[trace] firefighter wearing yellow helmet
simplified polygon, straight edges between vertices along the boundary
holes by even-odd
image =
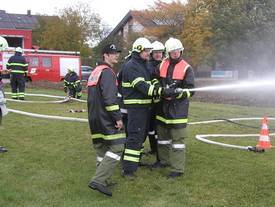
[[[189,99],[194,93],[188,90],[194,87],[194,74],[192,68],[187,62],[183,60],[182,55],[184,48],[180,40],[173,38],[169,38],[165,43],[166,52],[168,57],[162,61],[159,70],[159,79],[161,87],[168,87],[174,89],[178,88],[185,89],[183,92],[177,93],[169,97],[162,98],[160,105],[158,108],[156,118],[157,122],[158,140],[158,150],[160,162],[162,164],[155,166],[158,167],[170,166],[171,170],[168,176],[170,178],[175,178],[182,175],[184,173],[185,159],[185,138],[187,137],[186,130],[188,119]]]

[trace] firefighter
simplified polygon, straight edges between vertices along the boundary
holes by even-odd
[[[9,69],[11,74],[10,81],[12,92],[12,97],[13,99],[17,99],[24,100],[25,98],[25,78],[27,77],[28,69],[28,64],[24,56],[22,56],[23,51],[21,47],[17,47],[15,50],[15,55],[11,56],[8,61],[7,65],[7,69]]]
[[[113,70],[113,65],[117,63],[120,51],[119,51],[114,44],[107,44],[102,50],[103,61],[99,62],[97,66],[93,71],[90,76],[87,83],[88,89],[88,108],[89,122],[93,144],[97,157],[97,163],[98,163],[95,174],[88,186],[92,189],[96,190],[108,196],[112,196],[112,193],[108,187],[110,183],[110,179],[114,171],[116,166],[120,161],[123,150],[126,137],[123,127],[122,117],[117,100],[117,87],[116,76]]]
[[[82,87],[80,79],[79,81],[79,76],[77,74],[74,70],[73,68],[68,68],[68,73],[65,75],[64,80],[64,92],[68,94],[69,97],[71,97],[75,98],[80,99],[82,95]]]
[[[138,39],[133,43],[132,50],[131,59],[125,64],[125,68],[122,75],[122,91],[123,101],[126,108],[127,108],[128,114],[127,132],[128,134],[124,153],[123,162],[123,177],[133,177],[135,172],[137,171],[140,158],[142,151],[142,145],[147,135],[148,125],[148,121],[150,118],[150,108],[152,101],[152,97],[154,97],[163,94],[167,94],[171,90],[164,90],[155,86],[151,81],[151,76],[147,66],[148,61],[150,57],[150,53],[152,46],[149,40],[143,37]]]
[[[127,115],[127,108],[126,110],[124,103],[123,105],[122,88],[122,76],[124,69],[125,71],[125,66],[127,62],[131,59],[131,51],[129,51],[129,54],[123,59],[125,60],[120,69],[120,70],[117,75],[118,87],[118,100],[120,108],[120,110],[122,114],[122,118],[126,134],[127,137],[127,124],[128,120]]]
[[[0,126],[2,123],[2,117],[6,115],[8,112],[6,107],[5,104],[6,103],[5,98],[3,87],[4,87],[2,81],[2,73],[6,73],[8,71],[4,70],[0,70]],[[8,48],[8,44],[5,38],[4,38],[0,36],[0,52]],[[7,148],[0,146],[0,153],[3,153],[8,151]]]
[[[158,150],[161,167],[169,165],[171,170],[168,176],[170,178],[175,178],[182,175],[184,173],[185,159],[185,145],[186,131],[189,103],[189,99],[194,93],[188,90],[194,87],[194,74],[190,65],[182,59],[182,54],[184,49],[180,40],[174,38],[170,38],[165,42],[165,46],[168,57],[162,61],[159,70],[159,79],[161,87],[172,88],[181,88],[185,90],[180,93],[175,92],[175,94],[169,97],[162,98],[162,99],[158,108],[156,118],[157,122],[158,142]]]
[[[163,59],[165,47],[164,46],[161,42],[157,41],[154,41],[152,44],[151,57],[149,61],[148,68],[150,72],[153,82],[157,81],[156,76],[156,72],[160,63],[161,63],[162,59]],[[157,137],[155,120],[156,112],[156,105],[159,101],[159,99],[153,99],[153,103],[152,105],[150,121],[149,126],[149,130],[148,134],[150,146],[151,151],[148,153],[152,154],[156,154],[156,158],[158,162],[157,147]]]

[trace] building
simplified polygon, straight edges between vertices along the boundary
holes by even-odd
[[[171,15],[167,16],[163,16],[163,14],[157,15],[159,14],[150,13],[150,11],[144,10],[139,11],[135,10],[130,10],[118,24],[110,33],[105,40],[110,41],[110,40],[116,42],[123,48],[129,48],[129,44],[138,37],[144,36],[152,40],[158,39],[150,31],[167,31],[172,31],[173,35],[177,32],[181,33],[183,28],[183,15],[179,13],[175,13]],[[164,41],[168,36],[164,36],[160,41]]]
[[[36,15],[32,15],[30,10],[28,10],[26,14],[16,14],[6,13],[6,11],[2,10],[0,10],[0,35],[6,38],[8,42],[10,47],[21,47],[27,49],[31,49],[32,47],[32,31],[38,24],[38,20]]]
[[[107,38],[122,37],[125,39],[132,33],[140,33],[147,27],[153,27],[158,25],[153,21],[144,17],[140,11],[133,11],[131,9],[119,23],[110,33]]]

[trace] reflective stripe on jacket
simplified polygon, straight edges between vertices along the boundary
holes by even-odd
[[[122,91],[123,101],[126,108],[133,107],[148,107],[150,106],[152,102],[152,98],[155,87],[151,82],[152,78],[150,73],[148,69],[147,61],[142,59],[139,55],[139,53],[133,52],[130,60],[126,63],[125,62],[124,70],[122,76],[122,81],[121,85],[122,87]]]
[[[28,64],[24,56],[21,55],[21,53],[16,53],[16,54],[10,57],[7,64],[6,63],[7,69],[11,69],[11,73],[16,74],[24,74],[28,72]]]

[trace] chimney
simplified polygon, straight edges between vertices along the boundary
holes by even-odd
[[[31,16],[31,10],[27,10],[27,15],[30,16]]]

